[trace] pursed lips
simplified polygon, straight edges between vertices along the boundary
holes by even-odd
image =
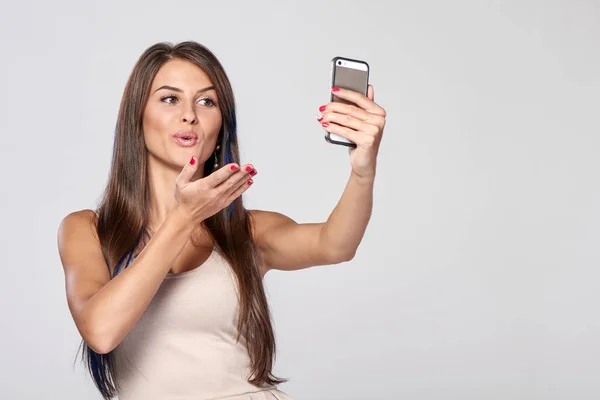
[[[198,139],[198,135],[193,131],[181,131],[176,133],[172,136],[175,138],[179,138],[188,140],[193,139]]]

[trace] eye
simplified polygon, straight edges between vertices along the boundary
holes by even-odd
[[[208,98],[203,98],[197,101],[200,103],[202,102],[206,102],[205,105],[209,106],[207,107],[212,107],[216,106],[216,101],[213,100],[213,99],[206,97]]]
[[[179,100],[176,95],[170,95],[159,98],[161,101],[167,104],[175,104],[180,101]],[[203,105],[205,105],[209,107],[215,107],[216,105],[216,101],[211,98],[207,97],[208,98],[203,98],[198,100],[198,104]]]
[[[176,100],[178,100],[176,96],[172,95],[171,95],[160,98],[162,99],[160,100],[168,104],[174,104]]]

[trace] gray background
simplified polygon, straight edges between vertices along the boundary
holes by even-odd
[[[326,143],[314,116],[328,98],[329,60],[338,55],[368,60],[378,103],[388,110],[388,121],[379,157],[373,218],[355,259],[349,263],[294,272],[270,272],[266,279],[280,350],[275,372],[292,379],[281,388],[297,399],[596,399],[600,397],[599,247],[600,227],[598,172],[600,88],[600,4],[593,1],[476,1],[206,2],[196,1],[162,2],[2,1],[0,6],[1,80],[2,262],[0,352],[0,391],[5,399],[57,398],[64,399],[100,398],[80,364],[72,365],[80,339],[66,305],[63,274],[56,247],[57,225],[68,212],[95,206],[107,177],[119,101],[128,75],[141,52],[157,41],[197,40],[212,49],[224,64],[237,95],[243,162],[253,162],[261,173],[245,198],[248,207],[280,211],[301,222],[324,221],[343,191],[350,169],[346,149]]]

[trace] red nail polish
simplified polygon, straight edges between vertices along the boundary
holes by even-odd
[[[333,88],[332,86],[332,91],[334,92],[338,92],[340,89],[339,88],[334,86]]]
[[[257,173],[257,171],[255,170],[251,171],[250,174],[251,176],[255,176]]]
[[[194,157],[191,157],[190,164],[193,165],[195,164],[195,160]]]
[[[324,117],[322,116],[317,119],[320,123],[322,121]]]
[[[330,125],[327,123],[322,123],[323,128],[324,127],[328,127]]]
[[[234,165],[232,165],[231,168],[231,170],[235,171],[239,169]]]
[[[246,169],[247,172],[249,172],[253,171],[253,168],[251,166],[247,166]]]
[[[247,183],[248,185],[252,185],[253,184],[253,180],[251,178]]]
[[[319,108],[320,112],[324,112],[326,110],[326,106],[324,105],[323,105]]]

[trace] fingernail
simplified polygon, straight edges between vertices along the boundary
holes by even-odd
[[[319,122],[322,121],[324,116],[321,114],[319,115],[317,115],[317,119]]]
[[[324,127],[328,127],[330,125],[327,123],[322,123],[323,128]]]
[[[340,89],[339,88],[334,86],[333,88],[332,86],[332,91],[334,92],[338,92]]]
[[[249,172],[253,171],[254,168],[250,166],[247,166],[246,169],[247,172]]]
[[[257,171],[255,170],[251,171],[250,174],[251,176],[255,176],[257,173]]]
[[[238,170],[238,169],[239,168],[234,165],[232,165],[231,168],[231,170],[235,171]]]
[[[326,106],[324,105],[322,105],[319,109],[320,112],[324,112],[326,110]]]
[[[251,178],[247,183],[248,185],[252,185],[253,184],[253,180]]]
[[[195,164],[195,160],[193,156],[192,156],[190,160],[190,164],[193,165]]]

